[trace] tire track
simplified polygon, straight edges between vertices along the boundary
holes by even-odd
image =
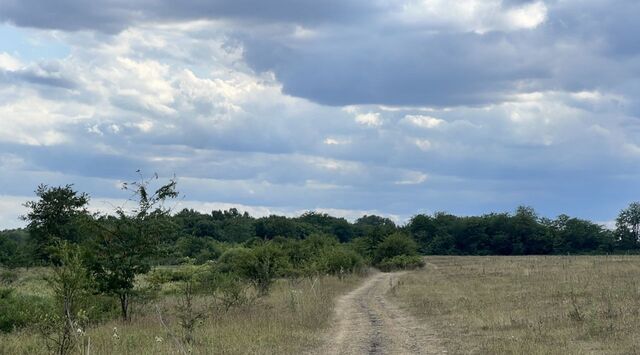
[[[367,354],[371,355],[390,354],[439,354],[446,353],[432,330],[426,325],[420,323],[414,318],[387,300],[385,295],[395,280],[405,272],[397,273],[377,273],[373,275],[355,290],[341,297],[336,304],[336,312],[331,329],[323,346],[310,354]]]

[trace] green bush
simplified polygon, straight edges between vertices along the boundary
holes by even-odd
[[[99,294],[94,294],[86,296],[80,303],[86,314],[88,322],[95,324],[110,320],[115,319],[120,315],[120,305],[118,300],[111,296]]]
[[[229,249],[222,254],[218,260],[217,264],[219,272],[228,273],[236,273],[241,274],[247,265],[254,263],[254,256],[251,249],[243,247],[238,247]]]
[[[396,256],[405,255],[417,255],[417,244],[412,237],[402,233],[395,233],[386,237],[376,248],[374,258],[374,264],[378,264],[384,260],[392,258]]]
[[[0,332],[8,332],[34,324],[38,321],[40,315],[44,313],[53,306],[51,300],[39,296],[27,295],[17,295],[12,289],[6,288],[0,288]]]
[[[211,260],[216,260],[222,253],[222,247],[219,242],[209,238],[203,237],[185,236],[178,239],[176,243],[176,250],[178,255],[185,257],[193,258],[196,264],[203,264]]]
[[[250,282],[258,291],[259,295],[266,295],[275,278],[283,276],[290,267],[288,258],[281,248],[272,243],[268,242],[256,245],[252,248],[236,248],[230,249],[221,255],[218,261],[218,270],[221,272],[234,274]]]
[[[328,248],[318,256],[317,260],[314,264],[318,272],[336,275],[347,273],[357,272],[363,267],[364,263],[363,259],[359,254],[352,250],[341,247],[334,247],[332,248]]]
[[[388,272],[398,270],[414,269],[424,267],[425,263],[422,257],[418,255],[399,255],[393,257],[382,260],[377,266],[381,271]]]

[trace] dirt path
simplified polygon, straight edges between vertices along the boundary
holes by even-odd
[[[336,313],[331,330],[324,345],[313,354],[441,354],[446,353],[429,327],[420,323],[387,300],[384,295],[403,273],[376,273],[364,282],[359,288],[340,298],[336,306]]]

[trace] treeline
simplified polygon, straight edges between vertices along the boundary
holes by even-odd
[[[154,229],[156,248],[151,258],[154,264],[178,264],[188,258],[200,263],[219,258],[226,250],[241,245],[249,246],[266,241],[273,241],[282,245],[321,236],[334,241],[357,253],[365,263],[377,262],[375,253],[380,243],[390,235],[399,234],[409,238],[422,255],[523,255],[618,253],[636,252],[639,248],[640,205],[633,203],[618,216],[615,231],[593,222],[564,215],[551,219],[540,217],[531,207],[520,207],[513,213],[493,213],[480,216],[457,216],[442,212],[431,215],[421,214],[414,216],[406,225],[400,226],[388,218],[372,215],[362,217],[353,222],[323,213],[307,212],[298,217],[272,216],[256,218],[234,209],[204,213],[189,209],[163,215],[162,227],[155,225]],[[125,217],[121,209],[112,215],[91,216],[84,208],[90,199],[87,195],[78,193],[67,187],[41,187],[37,192],[42,200],[26,203],[32,212],[24,218],[31,223],[26,229],[0,231],[0,264],[9,267],[42,265],[51,262],[47,250],[60,238],[74,242],[86,242],[90,236],[102,233],[106,230],[124,228],[120,223]],[[54,211],[62,206],[67,209],[68,215]]]

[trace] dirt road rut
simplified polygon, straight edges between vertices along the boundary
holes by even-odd
[[[330,332],[323,346],[311,353],[313,354],[446,354],[433,332],[429,327],[421,323],[388,301],[384,296],[387,292],[403,273],[376,273],[366,280],[359,288],[340,298],[336,306],[336,312]]]

